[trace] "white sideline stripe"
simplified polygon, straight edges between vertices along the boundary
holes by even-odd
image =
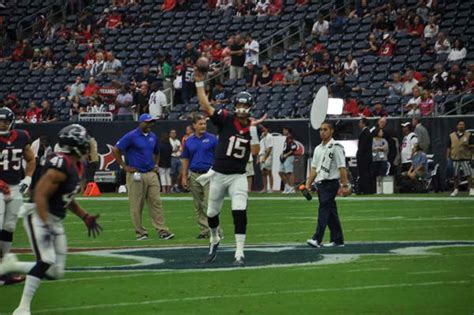
[[[412,272],[408,272],[407,274],[415,275],[424,274],[436,274],[450,272],[449,270],[433,270],[431,271]]]
[[[411,197],[408,196],[404,197],[338,197],[337,200],[364,201],[466,201],[470,202],[474,201],[474,198],[468,197]],[[128,197],[77,197],[76,200],[85,201],[128,201]],[[289,201],[307,201],[302,197],[298,197],[249,197],[248,200],[266,200]],[[188,196],[180,197],[163,197],[162,195],[161,200],[166,201],[191,201],[192,197]],[[226,196],[225,200],[230,200],[230,198]]]
[[[272,291],[252,293],[221,295],[214,295],[178,298],[153,300],[149,301],[105,304],[60,308],[36,310],[35,313],[43,313],[62,312],[103,308],[112,308],[144,305],[170,303],[179,302],[199,301],[204,300],[228,298],[254,297],[289,294],[301,294],[325,292],[344,291],[372,290],[377,289],[405,288],[408,287],[421,287],[441,285],[449,285],[470,284],[471,281],[462,280],[460,281],[438,281],[432,282],[410,283],[391,284],[383,285],[360,286],[337,288],[324,288],[300,290],[294,290]]]

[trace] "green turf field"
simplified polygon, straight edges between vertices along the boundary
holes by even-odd
[[[207,253],[207,240],[196,240],[198,231],[190,198],[167,198],[164,202],[167,223],[176,237],[169,241],[162,241],[153,233],[148,241],[135,241],[128,211],[128,201],[108,198],[79,200],[90,213],[100,213],[103,233],[98,239],[88,239],[84,224],[71,214],[65,222],[70,250],[67,275],[63,280],[43,282],[33,303],[33,314],[317,314],[474,314],[474,197],[449,198],[430,195],[339,199],[338,204],[346,241],[346,247],[335,249],[313,249],[305,246],[305,242],[313,233],[316,221],[316,201],[308,202],[299,196],[291,197],[261,195],[255,194],[249,202],[246,268],[233,269],[233,230],[228,200],[221,216],[225,237],[216,262],[211,265],[202,262]],[[0,287],[0,314],[10,314],[18,304],[23,285]],[[16,248],[29,248],[21,222],[14,243]],[[22,254],[18,257],[23,260],[33,260],[32,254]],[[146,226],[152,231],[145,211]]]

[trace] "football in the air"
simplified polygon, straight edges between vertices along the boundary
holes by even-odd
[[[209,70],[209,59],[205,57],[200,57],[196,62],[196,66],[198,71],[202,73],[207,73]]]

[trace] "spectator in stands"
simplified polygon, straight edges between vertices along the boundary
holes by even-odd
[[[435,107],[434,101],[429,90],[425,89],[427,90],[423,90],[423,92],[421,96],[421,101],[419,105],[420,113],[422,117],[431,116],[433,115],[434,109],[434,105]]]
[[[388,160],[389,146],[387,141],[384,136],[384,130],[378,127],[377,127],[373,133],[372,146],[372,162],[370,166],[370,170],[372,174],[372,179],[376,179],[377,191],[381,191],[382,180],[378,177],[387,175],[388,165]]]
[[[244,78],[246,82],[246,86],[248,87],[252,87],[256,86],[257,74],[257,70],[253,63],[249,62],[246,66],[244,70]]]
[[[332,34],[340,33],[343,31],[344,21],[342,17],[337,14],[339,13],[335,10],[332,10],[330,14],[330,18],[329,22],[330,32]]]
[[[104,66],[103,73],[111,75],[117,74],[118,69],[122,69],[122,65],[121,61],[116,58],[115,57],[112,52],[107,52],[106,57],[107,55],[107,61],[106,61]]]
[[[25,122],[28,123],[37,123],[41,122],[41,109],[37,107],[36,103],[35,101],[31,101],[28,110],[26,111],[25,118]]]
[[[224,105],[229,104],[231,96],[230,96],[228,91],[226,90],[225,89],[223,84],[219,79],[216,83],[211,96],[211,103],[214,107],[219,108]]]
[[[33,58],[34,52],[34,50],[30,43],[28,39],[24,39],[23,42],[23,49],[22,56],[25,60],[29,61]]]
[[[421,94],[420,89],[417,85],[412,88],[412,97],[407,103],[404,108],[405,111],[407,116],[410,117],[416,116],[420,115],[420,110],[419,106],[421,102]]]
[[[142,81],[138,90],[134,93],[133,97],[134,101],[135,111],[138,115],[139,116],[144,113],[149,113],[149,107],[148,109],[149,103],[150,94],[149,91],[149,86],[147,81]]]
[[[383,107],[382,103],[379,101],[378,101],[374,104],[374,108],[371,113],[371,116],[376,117],[385,117],[389,115]]]
[[[419,146],[423,149],[424,153],[429,151],[430,143],[430,137],[428,131],[424,125],[423,126],[421,118],[417,117],[413,117],[412,120],[412,126],[414,126],[414,131],[417,136]]]
[[[262,66],[262,70],[258,73],[256,81],[256,85],[259,87],[267,87],[272,85],[272,76],[269,65],[267,64],[263,64]],[[298,84],[296,83],[295,83],[293,84]]]
[[[300,77],[304,77],[309,76],[316,74],[317,70],[318,70],[316,64],[315,64],[311,55],[306,55],[305,60],[303,64],[303,67],[300,73]]]
[[[331,96],[335,98],[339,98],[344,99],[348,98],[351,92],[357,92],[361,90],[361,88],[357,86],[352,88],[346,85],[342,76],[338,76],[337,78],[336,76],[335,82],[334,84],[329,86],[329,91]]]
[[[401,81],[401,78],[400,73],[397,72],[392,75],[394,81],[390,82],[386,82],[384,85],[385,88],[388,88],[389,93],[389,97],[394,97],[403,96],[404,94],[404,85]]]
[[[339,55],[335,55],[332,62],[330,67],[331,75],[335,77],[342,75],[345,75],[344,67],[344,63],[342,62],[340,57]]]
[[[421,19],[417,14],[412,21],[413,22],[409,23],[407,31],[408,31],[408,35],[415,37],[422,37],[425,28],[421,21]]]
[[[449,41],[443,32],[439,32],[437,36],[437,40],[436,40],[434,48],[436,53],[439,54],[449,54],[451,50],[451,45]]]
[[[446,82],[448,75],[448,74],[444,69],[443,65],[441,63],[437,63],[434,67],[435,71],[432,78],[431,83],[433,90],[436,91],[442,92],[446,90]]]
[[[413,131],[413,127],[410,122],[406,122],[401,124],[402,128],[403,138],[401,152],[401,172],[406,172],[410,169],[411,165],[412,155],[414,150],[414,146],[418,144],[418,140],[417,136]]]
[[[430,16],[427,24],[424,29],[424,37],[427,38],[435,38],[437,35],[439,31],[439,27],[436,23],[436,19],[435,16]]]
[[[459,38],[454,41],[453,46],[447,58],[447,60],[451,62],[453,61],[457,61],[462,60],[466,57],[467,53],[466,49],[464,46],[464,42],[460,39]]]
[[[253,0],[244,0],[237,6],[236,11],[236,16],[250,16],[255,9],[255,4]],[[211,0],[213,1],[215,0]]]
[[[133,95],[130,93],[129,86],[122,83],[120,91],[115,100],[115,104],[118,109],[116,120],[119,121],[127,121],[134,120],[134,113],[132,109],[133,101]]]
[[[446,81],[446,90],[451,93],[453,93],[460,92],[464,90],[462,78],[457,74],[451,71],[450,71],[448,75],[448,77]]]
[[[184,66],[182,70],[182,99],[184,103],[187,103],[195,94],[194,77],[194,64],[188,56],[185,60],[185,62]]]
[[[395,23],[397,32],[399,32],[407,29],[408,25],[409,18],[408,17],[408,9],[406,5],[403,5],[400,10]]]
[[[420,43],[420,54],[423,55],[433,56],[435,53],[435,51],[433,47],[429,46],[426,40],[422,39]]]
[[[57,121],[57,115],[56,111],[52,108],[47,100],[44,100],[42,103],[41,116],[41,121],[44,123],[52,122]]]
[[[315,66],[315,72],[319,74],[331,75],[330,74],[330,69],[331,61],[329,53],[326,51],[324,51],[322,55],[322,59],[320,61],[319,60]]]
[[[231,57],[231,63],[229,77],[231,79],[243,79],[243,72],[245,61],[245,44],[243,40],[240,35],[236,35],[234,39],[233,43],[230,47],[231,51],[230,53]]]
[[[304,72],[305,68],[305,62],[301,60],[300,56],[298,55],[296,56],[294,56],[292,61],[291,64],[292,64],[294,69],[298,71],[298,73],[300,73]]]
[[[54,68],[57,64],[57,61],[51,48],[47,47],[43,48],[43,56],[41,62],[42,68],[46,69],[50,68]]]
[[[305,6],[309,4],[309,0],[296,0],[296,5],[299,7]]]
[[[282,85],[284,84],[284,74],[282,71],[281,67],[276,67],[274,74],[273,72],[272,80],[272,84],[273,86]]]
[[[378,54],[380,56],[393,56],[395,51],[395,49],[397,42],[391,35],[387,33],[383,35],[383,41],[380,47]]]
[[[366,106],[362,100],[358,100],[357,103],[357,113],[356,111],[357,116],[355,116],[356,117],[371,117],[371,112],[368,106]],[[353,118],[354,116],[353,114]]]
[[[34,50],[34,54],[29,66],[29,69],[32,70],[36,70],[41,68],[41,63],[42,57],[41,50],[37,48]]]
[[[86,97],[95,96],[98,92],[100,88],[99,85],[96,84],[95,79],[94,77],[90,77],[88,81],[88,84],[85,86],[83,94]]]
[[[176,5],[176,0],[165,0],[162,5],[161,8],[162,11],[167,12],[165,11],[170,11],[174,9]]]
[[[390,21],[386,19],[385,15],[381,12],[379,12],[376,16],[375,20],[372,24],[372,32],[379,32],[386,33],[394,30],[394,26]]]
[[[379,53],[379,46],[377,43],[376,37],[374,33],[370,33],[368,37],[368,41],[367,48],[362,50],[364,52],[375,55]]]
[[[61,23],[61,24],[57,31],[56,32],[56,36],[59,38],[63,39],[67,41],[70,39],[71,33],[69,29],[67,27],[65,23]]]
[[[217,65],[221,63],[223,59],[223,48],[221,43],[217,42],[212,46],[211,53],[212,57],[211,62]]]
[[[122,27],[122,20],[123,18],[119,11],[118,12],[117,8],[112,8],[111,12],[112,13],[108,14],[106,23],[105,27],[109,29],[114,29]]]
[[[23,53],[23,45],[22,41],[17,41],[16,44],[16,46],[12,53],[11,58],[12,61],[22,61],[24,60]]]
[[[85,85],[82,82],[82,78],[79,76],[77,76],[73,84],[67,87],[68,94],[69,99],[72,99],[75,95],[82,96],[83,94],[85,89]]]
[[[419,81],[414,78],[414,71],[410,69],[409,68],[406,72],[405,76],[404,89],[404,95],[411,95],[413,92],[413,88],[417,86]]]
[[[90,70],[90,75],[94,77],[99,77],[104,72],[105,66],[104,56],[102,52],[97,52],[95,57],[95,61],[92,66]]]
[[[320,13],[317,20],[313,25],[312,29],[312,33],[313,37],[317,37],[321,35],[328,35],[329,33],[329,23],[328,21],[324,19],[324,15]]]
[[[222,10],[226,10],[233,7],[233,0],[217,0],[216,7],[217,9]]]
[[[73,97],[69,111],[69,117],[70,121],[74,121],[74,122],[78,121],[79,114],[82,112],[84,112],[84,108],[80,105],[80,100],[79,96],[74,96],[76,97]]]
[[[345,61],[343,65],[345,75],[350,76],[348,75],[358,76],[358,64],[357,60],[354,59],[352,53],[349,53],[347,56]]]
[[[255,8],[255,12],[256,12],[258,16],[265,15],[267,14],[268,5],[270,4],[269,1],[270,0],[257,0],[256,3]]]
[[[267,15],[271,16],[275,16],[280,15],[280,14],[282,10],[282,0],[269,0],[269,3],[267,7]]]
[[[159,88],[159,83],[154,81],[151,85],[151,90],[150,97],[148,103],[148,107],[149,113],[153,119],[160,119],[163,113],[163,109],[167,106],[166,97],[166,96]]]
[[[249,63],[250,62],[257,66],[259,63],[259,43],[254,39],[252,37],[249,33],[246,37],[245,41],[246,41],[244,46],[245,56],[245,64]]]
[[[284,73],[284,84],[287,85],[295,85],[299,84],[300,80],[300,78],[299,74],[296,69],[294,69],[292,63],[288,64]]]
[[[83,69],[82,58],[77,51],[78,50],[74,47],[71,47],[68,55],[66,55],[66,67],[69,69]]]
[[[96,113],[102,112],[106,112],[108,111],[108,107],[107,104],[104,103],[101,97],[97,96],[90,98],[91,102],[87,108],[87,112]],[[83,108],[80,109],[83,110]]]

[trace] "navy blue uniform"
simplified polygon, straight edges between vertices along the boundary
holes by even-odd
[[[49,198],[48,207],[49,212],[55,216],[61,218],[65,218],[68,204],[80,190],[80,182],[84,173],[84,166],[82,162],[74,163],[71,157],[63,153],[53,153],[48,158],[43,169],[42,174],[44,174],[50,169],[58,170],[66,175],[66,181],[60,184],[56,192]],[[37,183],[31,183],[33,191]]]
[[[0,136],[0,179],[10,185],[18,185],[23,177],[23,169],[22,164],[23,152],[26,146],[31,144],[31,139],[28,132],[23,130],[12,130],[7,137]]]
[[[218,134],[219,140],[217,145],[213,170],[222,174],[244,174],[246,171],[246,166],[251,152],[250,141],[251,137],[249,132],[250,124],[242,127],[236,116],[224,110],[214,111],[214,114],[209,118],[218,128]]]

